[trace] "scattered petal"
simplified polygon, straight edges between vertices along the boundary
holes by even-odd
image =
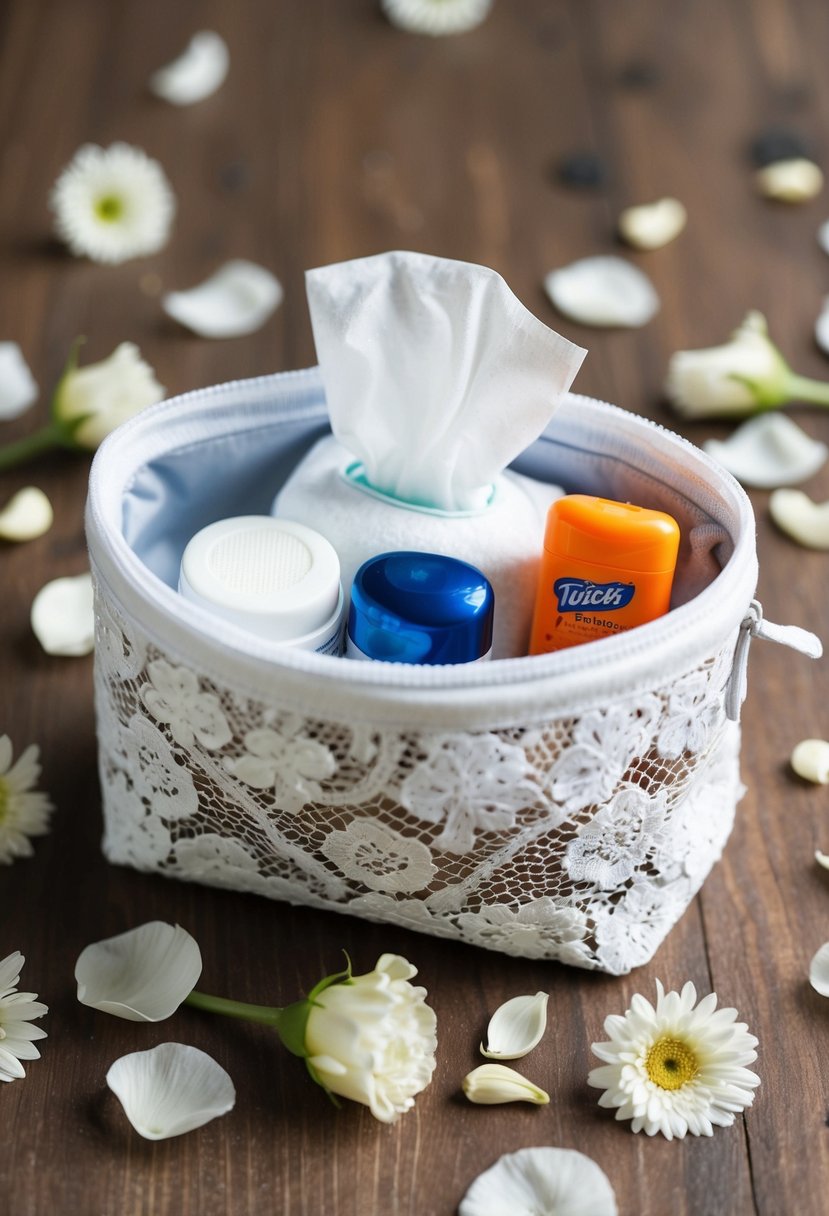
[[[640,327],[649,322],[659,309],[659,298],[651,282],[644,273],[627,261],[613,256],[597,256],[582,259],[548,274],[544,281],[544,287],[552,303],[564,315],[575,321],[596,326]]]
[[[162,305],[167,314],[199,335],[212,338],[226,338],[253,333],[263,325],[281,302],[283,293],[280,283],[267,269],[249,261],[237,259],[228,262],[200,285],[190,290],[170,293],[163,298]]]
[[[36,383],[17,343],[9,341],[0,342],[0,420],[10,420],[19,416],[36,400],[39,391]]]
[[[811,161],[803,157],[796,157],[771,163],[757,172],[755,178],[759,192],[766,197],[780,201],[795,203],[807,201],[819,194],[823,187],[823,174],[819,167]]]
[[[557,1216],[618,1216],[614,1192],[606,1175],[592,1159],[577,1151],[551,1147],[530,1147],[503,1156],[473,1182],[459,1206],[459,1216],[521,1216],[532,1213],[545,1213]]]
[[[202,970],[202,961],[198,944],[185,929],[158,921],[143,924],[132,930],[87,946],[81,953],[74,968],[78,988],[78,999],[81,1003],[128,1020],[155,1022],[168,1018],[193,990]]]
[[[822,550],[829,549],[829,501],[817,505],[804,491],[789,489],[778,489],[770,496],[769,509],[773,520],[781,530],[805,547]]]
[[[817,850],[815,853],[815,859],[819,865],[825,869],[829,869],[829,855]]]
[[[821,226],[818,231],[818,242],[823,250],[829,255],[829,220],[826,220]]]
[[[157,96],[175,105],[184,106],[203,100],[217,91],[224,81],[229,67],[229,52],[225,42],[218,33],[211,31],[202,31],[195,34],[182,54],[172,62],[154,73],[149,81],[149,88]]]
[[[790,760],[791,767],[798,776],[815,784],[829,784],[829,742],[821,739],[806,739],[797,744],[792,753]]]
[[[663,198],[651,204],[630,207],[623,211],[619,217],[618,226],[620,234],[627,243],[636,248],[650,250],[665,246],[679,235],[687,224],[687,210],[679,200],[672,198]]]
[[[824,996],[829,996],[829,941],[820,947],[811,960],[809,976],[811,986],[819,993]]]
[[[38,640],[46,653],[58,656],[81,656],[90,653],[94,646],[94,619],[92,582],[90,573],[78,576],[59,578],[46,584],[36,595],[31,608],[31,626]]]
[[[8,735],[1,735],[0,740],[0,864],[11,864],[16,858],[33,856],[30,837],[45,835],[49,829],[49,819],[54,807],[48,795],[34,789],[41,772],[38,745],[28,746],[12,766],[13,748]],[[4,985],[0,979],[0,992]]]
[[[157,252],[167,243],[175,211],[175,197],[160,164],[147,156],[142,150],[123,143],[115,143],[106,149],[90,144],[82,146],[54,185],[50,201],[58,234],[75,256],[87,256],[97,262],[116,263]]]
[[[549,1104],[549,1095],[542,1089],[532,1083],[513,1069],[500,1064],[485,1064],[474,1069],[463,1079],[462,1088],[469,1101],[476,1104],[489,1105],[502,1104],[521,1101],[537,1105]]]
[[[815,323],[815,338],[818,345],[824,353],[829,354],[829,297],[824,299],[821,312],[818,317]]]
[[[762,488],[771,488],[794,485],[809,479],[824,463],[829,453],[827,446],[812,439],[787,416],[775,413],[766,413],[744,422],[726,441],[708,440],[703,445],[705,450],[745,485]]]
[[[383,10],[390,23],[411,32],[437,36],[463,32],[473,28],[482,22],[491,8],[492,0],[381,0]]]
[[[548,993],[539,992],[532,996],[520,996],[503,1003],[491,1018],[487,1032],[487,1046],[480,1045],[481,1054],[492,1059],[517,1059],[526,1055],[539,1043],[546,1029]]]
[[[34,539],[46,533],[53,524],[53,510],[49,499],[43,491],[35,487],[27,487],[17,492],[0,512],[0,539],[19,542]]]
[[[150,1140],[166,1139],[189,1132],[230,1111],[235,1103],[235,1089],[229,1074],[208,1055],[199,1049],[179,1043],[164,1043],[150,1050],[128,1054],[115,1061],[106,1075],[107,1084],[121,1102],[128,1120],[139,1134]]]

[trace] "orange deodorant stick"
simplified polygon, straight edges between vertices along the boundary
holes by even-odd
[[[530,654],[546,653],[621,632],[654,619],[668,611],[680,536],[677,522],[666,513],[597,497],[575,494],[556,500],[549,509],[531,636]]]

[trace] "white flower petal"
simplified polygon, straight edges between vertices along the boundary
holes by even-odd
[[[829,549],[829,501],[818,505],[802,491],[787,489],[778,489],[770,496],[769,505],[770,513],[774,521],[781,530],[805,547],[822,550]]]
[[[48,654],[62,656],[79,656],[89,654],[94,648],[94,619],[92,582],[90,573],[79,576],[60,578],[47,583],[37,594],[31,608],[31,627],[42,647]]]
[[[829,354],[829,297],[825,297],[821,312],[818,317],[815,324],[815,339],[819,347],[827,354]]]
[[[131,1021],[159,1021],[169,1017],[192,991],[201,973],[202,963],[199,947],[190,934],[180,927],[157,921],[144,924],[122,934],[87,946],[80,954],[75,969],[79,1002]]]
[[[787,416],[776,413],[766,413],[746,421],[725,441],[709,440],[704,443],[703,448],[743,484],[761,488],[771,488],[795,485],[810,478],[825,462],[829,451],[825,444],[813,440]]]
[[[818,242],[823,250],[829,255],[829,220],[826,220],[820,227],[818,231]]]
[[[617,1216],[617,1208],[613,1189],[606,1175],[592,1159],[577,1151],[551,1147],[531,1147],[504,1155],[473,1182],[460,1204],[457,1216],[527,1216],[531,1213],[554,1214],[558,1216]]]
[[[811,986],[819,993],[824,996],[829,996],[829,942],[823,944],[813,957],[810,965],[809,978]]]
[[[282,300],[283,294],[279,281],[265,268],[249,261],[237,259],[228,262],[200,285],[190,290],[170,293],[163,298],[162,305],[167,314],[194,332],[204,337],[225,338],[253,333],[264,324]]]
[[[500,1064],[486,1064],[473,1069],[463,1080],[462,1087],[467,1099],[472,1103],[484,1105],[493,1105],[521,1101],[539,1105],[548,1104],[550,1099],[547,1093],[511,1068]]]
[[[793,158],[774,162],[757,171],[755,179],[757,188],[764,196],[780,201],[795,203],[807,201],[816,196],[823,188],[823,174],[817,165],[805,158]]]
[[[548,274],[544,281],[544,287],[551,301],[560,312],[574,321],[596,326],[640,327],[649,322],[659,309],[659,299],[654,287],[646,275],[635,266],[621,258],[613,256],[597,256],[582,259]]]
[[[829,869],[829,855],[817,850],[815,853],[815,860],[822,868]]]
[[[619,217],[618,225],[619,233],[628,244],[636,248],[650,250],[665,246],[681,233],[687,222],[687,211],[679,200],[672,198],[663,198],[653,203],[630,207],[624,210]]]
[[[487,1032],[486,1048],[482,1043],[480,1048],[482,1055],[492,1059],[518,1059],[529,1053],[540,1041],[546,1028],[548,993],[539,992],[532,996],[520,996],[509,1000],[500,1006],[490,1020]]]
[[[39,391],[36,383],[17,343],[9,341],[0,342],[0,420],[8,420],[18,417],[36,400]]]
[[[53,510],[49,499],[43,491],[35,487],[27,487],[17,492],[0,512],[0,539],[19,542],[30,540],[45,534],[53,523]]]
[[[223,83],[229,67],[229,52],[226,44],[218,33],[211,31],[202,31],[195,34],[182,54],[173,61],[153,74],[149,83],[150,90],[156,95],[172,104],[181,106],[193,104],[213,94]]]
[[[107,1085],[118,1097],[131,1124],[140,1135],[151,1140],[160,1140],[180,1135],[199,1127],[231,1110],[235,1103],[235,1089],[229,1074],[208,1055],[199,1049],[179,1043],[164,1043],[150,1050],[126,1055],[115,1061],[106,1075]]]
[[[492,0],[381,0],[383,11],[391,23],[407,31],[436,36],[459,33],[473,28],[482,22],[491,8]]]
[[[816,784],[829,784],[829,742],[821,739],[810,738],[802,741],[794,748],[790,760],[791,766],[797,775]]]

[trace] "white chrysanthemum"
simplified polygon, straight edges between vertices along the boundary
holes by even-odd
[[[20,1061],[40,1058],[39,1050],[33,1045],[34,1040],[46,1038],[46,1031],[32,1025],[30,1020],[44,1016],[49,1008],[36,1000],[37,994],[16,991],[24,961],[23,955],[16,951],[0,961],[0,1081],[11,1081],[25,1077],[25,1071]]]
[[[33,790],[41,771],[38,761],[39,749],[36,745],[29,746],[12,766],[13,751],[10,739],[4,734],[0,739],[0,864],[11,864],[15,858],[32,856],[33,852],[29,837],[47,834],[49,816],[54,808],[47,795]]]
[[[600,1106],[616,1108],[616,1120],[632,1119],[632,1131],[654,1135],[659,1131],[668,1139],[684,1137],[686,1133],[712,1136],[714,1125],[731,1126],[737,1114],[751,1105],[760,1078],[746,1067],[756,1059],[757,1038],[748,1033],[746,1024],[736,1022],[737,1010],[730,1008],[716,1010],[717,994],[709,994],[696,1005],[695,985],[686,982],[681,992],[666,993],[658,980],[656,1008],[640,995],[635,995],[626,1014],[609,1016],[603,1025],[611,1041],[593,1044],[592,1051],[606,1063],[590,1072],[587,1084],[605,1091],[598,1100]]]
[[[51,200],[58,234],[73,254],[106,263],[116,263],[157,252],[166,244],[175,211],[175,198],[161,166],[139,149],[123,143],[115,143],[106,149],[90,144],[82,146],[54,185]]]
[[[391,23],[408,31],[437,36],[462,32],[473,28],[482,22],[491,8],[492,0],[382,0],[383,11]]]

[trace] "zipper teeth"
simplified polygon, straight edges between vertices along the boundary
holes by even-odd
[[[205,612],[205,631],[193,627],[194,605],[185,613],[178,593],[149,573],[157,589],[148,595],[148,570],[119,534],[106,525],[91,498],[90,522],[114,569],[137,597],[156,614],[172,616],[198,649],[218,649],[230,655],[241,650],[248,659],[264,663],[276,670],[284,666],[298,673],[379,688],[461,689],[506,684],[531,684],[588,670],[576,647],[544,656],[524,656],[496,660],[482,667],[465,665],[434,667],[379,662],[363,663],[284,648],[261,646],[241,632],[225,631],[218,620]],[[711,638],[724,636],[724,622],[715,611],[723,607],[722,595],[715,599],[711,584],[692,600],[653,622],[623,636],[604,638],[592,644],[593,669],[615,660],[634,659],[686,634],[707,617],[717,623]],[[274,393],[274,376],[265,376],[194,390],[150,408],[122,427],[99,450],[104,453],[158,422],[157,414],[169,415],[170,421],[179,424],[202,412],[206,400],[222,399],[229,411],[242,404],[250,404],[251,394]],[[608,410],[623,431],[643,426],[673,446],[683,446],[731,490],[734,507],[744,493],[737,483],[705,453],[659,423],[634,415],[608,402],[571,393],[570,402]],[[288,379],[323,391],[317,368],[278,373],[280,386]],[[634,469],[664,482],[665,466],[657,457],[640,453]],[[317,403],[311,401],[283,406],[283,416],[299,417],[318,412],[322,422],[327,416]],[[726,575],[736,588],[751,559],[751,550],[744,549],[740,569],[734,568],[734,555],[716,581]],[[705,504],[719,501],[702,477],[693,477],[702,492],[696,505],[705,510]],[[738,613],[742,616],[753,591],[751,587]],[[119,596],[104,572],[100,571],[110,591]],[[268,405],[266,398],[253,405]]]

